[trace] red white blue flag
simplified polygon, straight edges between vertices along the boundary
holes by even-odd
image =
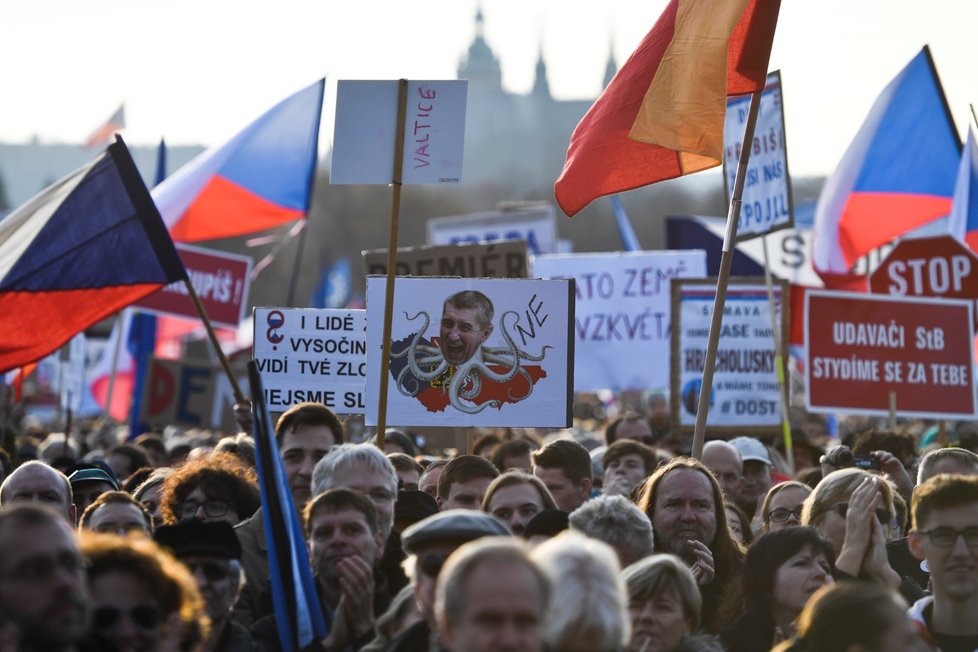
[[[85,144],[85,148],[96,148],[105,146],[111,143],[115,134],[125,128],[125,114],[124,105],[120,105],[110,118],[94,130],[87,138]]]
[[[978,149],[973,130],[969,129],[968,137],[960,161],[949,222],[949,233],[964,243],[973,251],[978,252]]]
[[[316,168],[319,133],[325,78],[283,100],[227,142],[204,152],[153,189],[152,194],[174,241],[192,242],[239,236],[280,226],[304,217],[307,211]]]
[[[0,372],[33,362],[58,349],[76,333],[163,286],[185,278],[186,273],[162,221],[124,143],[119,139],[96,159],[46,189],[0,221]]]
[[[929,50],[926,46],[883,90],[837,168],[824,186],[816,208],[813,265],[828,288],[853,280],[850,271],[859,258],[905,233],[947,215],[950,211],[961,147]]]

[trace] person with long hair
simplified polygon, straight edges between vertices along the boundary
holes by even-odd
[[[817,531],[810,527],[791,527],[764,534],[755,541],[746,554],[743,572],[743,590],[747,611],[730,627],[721,636],[730,652],[767,652],[773,644],[794,634],[796,620],[810,597],[822,587],[833,582],[833,550],[830,544],[819,536]]]

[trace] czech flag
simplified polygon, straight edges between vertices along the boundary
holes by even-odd
[[[972,251],[978,253],[978,149],[973,130],[969,129],[968,137],[960,160],[949,222],[949,234],[965,243]]]
[[[851,279],[850,270],[860,257],[907,232],[949,214],[961,147],[928,47],[924,48],[882,92],[834,173],[825,183],[816,207],[813,265],[828,287],[843,289],[839,284]]]
[[[268,229],[302,218],[307,211],[315,174],[325,78],[283,100],[230,140],[201,154],[153,189],[152,195],[175,242],[193,242],[238,236]]]
[[[572,134],[564,168],[554,187],[556,201],[568,216],[573,216],[594,199],[717,166],[722,162],[724,122],[727,96],[752,93],[763,88],[781,0],[726,0],[717,3],[700,0],[672,0],[646,37],[585,115]]]
[[[328,631],[322,612],[308,556],[305,534],[296,510],[276,441],[271,416],[265,403],[260,374],[256,362],[252,359],[248,364],[249,381],[252,399],[253,427],[263,520],[268,553],[269,585],[282,652],[294,652],[307,646],[315,639],[325,638]]]
[[[55,351],[79,331],[168,284],[185,278],[187,274],[152,200],[121,138],[97,158],[48,188],[0,220],[0,372],[22,366]]]

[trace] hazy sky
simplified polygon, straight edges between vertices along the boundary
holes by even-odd
[[[10,0],[0,5],[0,142],[23,142],[35,136],[43,142],[80,142],[125,101],[129,143],[154,144],[162,135],[173,144],[222,142],[278,100],[322,76],[334,79],[455,78],[458,62],[473,38],[476,0],[170,0],[164,3],[141,0]],[[825,174],[834,168],[879,91],[924,45],[929,42],[961,135],[970,121],[969,103],[978,101],[978,37],[978,1],[958,0],[784,0],[770,66],[783,72],[790,168],[793,174]],[[666,0],[482,0],[487,40],[501,61],[505,89],[526,93],[532,84],[535,61],[542,47],[553,94],[561,99],[597,96],[610,47],[622,64],[663,10]],[[328,85],[322,130],[326,141],[330,139],[335,86]]]

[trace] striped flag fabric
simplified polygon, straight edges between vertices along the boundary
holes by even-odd
[[[248,362],[249,380],[253,410],[253,432],[256,448],[256,459],[261,497],[263,522],[268,553],[269,582],[282,652],[294,652],[327,635],[327,627],[321,611],[320,603],[311,571],[303,528],[299,521],[275,438],[272,420],[265,403],[260,375],[255,360]]]
[[[80,331],[167,284],[186,278],[186,271],[124,143],[117,136],[117,141],[86,165],[47,188],[0,221],[0,345],[0,372],[35,361],[56,350]]]
[[[727,96],[751,93],[763,88],[781,0],[728,0],[724,2],[704,2],[700,0],[671,0],[655,25],[582,119],[571,137],[564,167],[554,187],[556,201],[568,216],[573,216],[596,198],[715,167],[722,162],[724,120]]]
[[[973,130],[969,128],[968,136],[961,157],[959,164],[948,227],[950,234],[966,244],[973,251],[978,253],[978,147]]]
[[[225,143],[204,151],[152,190],[152,195],[175,242],[194,242],[239,236],[280,226],[304,217],[308,209],[317,161],[318,143],[325,79],[322,79],[280,102]]]
[[[961,154],[961,145],[929,49],[925,46],[882,91],[833,174],[826,181],[816,205],[814,236],[813,266],[827,287],[834,289],[853,289],[865,286],[865,278],[849,273],[859,258],[899,236],[947,215],[951,210],[956,174]]]
[[[85,142],[85,147],[91,149],[105,146],[111,143],[115,134],[125,128],[125,110],[123,104],[114,112],[111,117],[94,130],[88,137]]]

